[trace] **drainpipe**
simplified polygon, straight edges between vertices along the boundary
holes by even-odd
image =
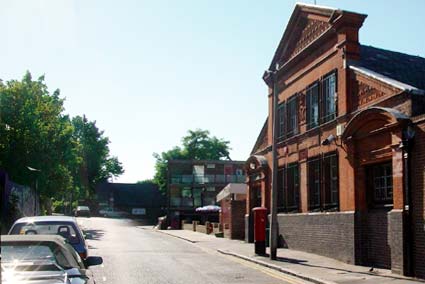
[[[413,247],[412,243],[413,241],[412,214],[411,181],[411,174],[410,163],[411,151],[414,137],[415,133],[412,126],[410,124],[403,132],[403,139],[400,144],[400,148],[402,149],[403,153],[403,170],[404,168],[403,183],[404,199],[403,224],[404,244],[403,244],[405,253],[404,264],[404,274],[410,277],[413,273]]]
[[[279,67],[277,63],[275,70],[268,72],[271,76],[273,85],[273,102],[272,125],[273,126],[272,133],[272,183],[270,211],[271,216],[270,229],[270,259],[276,260],[277,256],[277,236],[278,232],[277,211],[277,169],[278,167],[276,143],[278,121],[278,117],[277,113],[278,109],[278,92],[277,88],[278,82],[278,78],[277,74],[279,70]]]

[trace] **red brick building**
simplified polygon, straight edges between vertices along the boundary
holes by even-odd
[[[278,118],[274,136],[272,122],[274,79],[266,72],[263,78],[268,87],[269,115],[246,164],[248,179],[247,209],[245,218],[246,240],[252,242],[252,208],[260,205],[270,208],[270,198],[272,154],[271,149],[273,138],[277,140],[278,166],[278,209],[279,237],[281,244],[287,247],[332,257],[350,263],[391,269],[395,272],[425,278],[425,72],[425,59],[422,58],[359,44],[359,31],[367,15],[335,9],[310,5],[297,4],[268,70],[277,71]]]
[[[244,218],[246,209],[246,187],[245,183],[229,183],[223,190],[218,193],[216,199],[218,203],[220,203],[221,210],[220,211],[220,223],[225,237],[232,239],[239,239],[243,240],[245,231],[244,224]]]

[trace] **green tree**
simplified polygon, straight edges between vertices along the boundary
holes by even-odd
[[[104,136],[104,131],[99,130],[95,121],[88,121],[86,117],[77,116],[72,119],[72,123],[74,127],[73,137],[81,145],[79,153],[82,160],[80,167],[75,169],[74,176],[78,178],[78,187],[81,188],[85,196],[81,197],[88,197],[93,195],[97,184],[105,181],[109,178],[118,176],[124,172],[122,166],[117,157],[110,156],[109,144],[110,142],[108,138]]]
[[[162,193],[165,194],[167,187],[167,181],[168,161],[181,159],[182,160],[194,159],[195,160],[220,160],[224,158],[230,160],[229,151],[230,150],[229,143],[231,142],[210,135],[208,130],[195,129],[197,130],[189,130],[187,135],[182,138],[182,147],[177,146],[170,150],[160,153],[162,154],[154,153],[153,155],[156,160],[155,167],[155,173],[153,181],[157,184]]]
[[[21,81],[13,80],[4,83],[0,81],[0,167],[5,169],[13,180],[21,184],[32,185],[37,177],[41,199],[72,190],[73,180],[70,168],[78,165],[82,162],[78,156],[78,142],[72,138],[73,128],[69,117],[63,114],[63,101],[60,97],[60,93],[57,89],[50,95],[44,81],[44,75],[34,81],[28,71]],[[28,166],[39,169],[37,173],[29,172]]]
[[[8,172],[11,179],[18,183],[33,186],[37,178],[39,194],[42,200],[46,201],[52,198],[60,201],[64,197],[74,199],[88,197],[93,193],[97,183],[104,181],[113,176],[117,176],[123,173],[123,168],[117,157],[110,156],[109,149],[109,140],[97,127],[95,122],[90,122],[84,117],[78,116],[72,119],[64,113],[64,99],[60,98],[59,89],[50,94],[42,76],[33,81],[31,74],[27,72],[21,81],[12,80],[5,83],[0,80],[0,167]],[[36,172],[29,172],[28,167],[40,170]]]

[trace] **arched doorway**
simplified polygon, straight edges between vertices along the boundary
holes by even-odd
[[[247,160],[246,165],[246,170],[248,178],[247,184],[248,188],[247,195],[247,208],[245,218],[245,240],[248,242],[253,242],[253,218],[252,209],[256,207],[264,207],[269,208],[270,198],[270,183],[269,178],[270,168],[267,160],[264,156],[258,155],[253,155]]]
[[[410,120],[406,115],[394,109],[378,107],[371,107],[358,113],[348,122],[342,138],[347,148],[347,157],[354,173],[354,182],[356,218],[355,222],[356,238],[355,244],[356,262],[359,264],[396,270],[404,268],[404,242],[406,241],[404,227],[405,204],[403,180],[404,171],[403,164],[403,151],[401,145],[403,138],[403,132]]]

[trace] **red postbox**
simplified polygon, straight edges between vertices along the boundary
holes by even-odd
[[[257,207],[252,209],[254,217],[254,237],[255,253],[260,255],[264,255],[266,252],[266,232],[267,212],[267,208],[261,207]]]

